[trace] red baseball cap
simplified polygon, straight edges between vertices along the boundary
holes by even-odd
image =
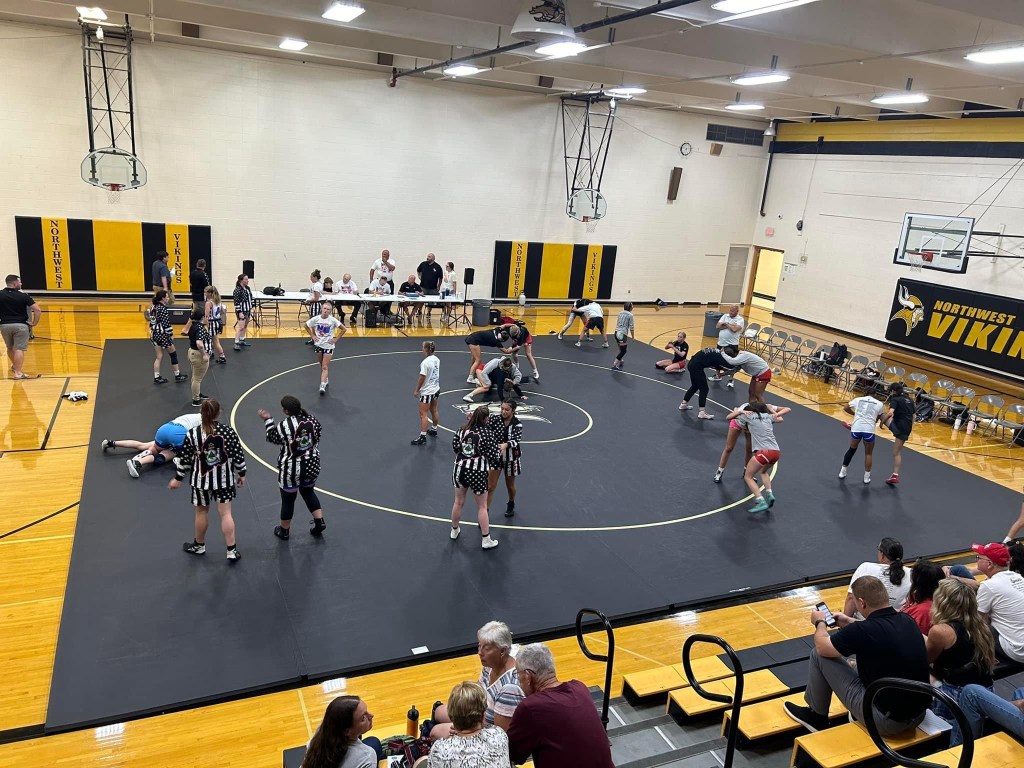
[[[989,559],[997,566],[1004,566],[1008,564],[1010,557],[1009,550],[1004,544],[998,543],[990,543],[985,545],[977,544],[972,545],[972,550],[976,553]]]

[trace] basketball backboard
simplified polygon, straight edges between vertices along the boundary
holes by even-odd
[[[585,188],[576,191],[570,197],[567,203],[566,212],[569,217],[579,221],[595,221],[604,217],[607,212],[607,202],[604,196],[596,189]]]
[[[969,248],[975,220],[969,217],[906,213],[899,243],[894,255],[894,263],[918,269],[929,269],[957,273],[966,273]]]

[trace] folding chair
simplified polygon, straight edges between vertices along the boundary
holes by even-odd
[[[758,323],[750,323],[744,331],[740,339],[740,347],[750,348],[761,329],[761,325]]]
[[[976,391],[969,387],[964,386],[960,386],[953,389],[946,401],[936,404],[936,411],[943,410],[947,417],[953,417],[955,413],[965,417],[976,395]]]
[[[907,384],[912,388],[922,393],[927,391],[929,384],[929,379],[925,374],[916,372],[908,375],[906,379]]]
[[[843,387],[848,390],[857,388],[857,375],[870,366],[868,359],[864,356],[859,355],[853,357],[845,367],[836,373],[843,378]]]
[[[767,354],[768,346],[774,334],[774,329],[768,326],[764,326],[752,340],[753,350],[756,354],[763,356]]]
[[[957,387],[956,383],[950,380],[939,380],[931,387],[930,391],[921,393],[920,397],[933,402],[937,413],[940,405],[948,401],[952,393]]]
[[[780,355],[789,337],[787,333],[783,331],[776,331],[767,343],[766,354],[766,360],[770,363],[774,361],[776,357]]]
[[[994,434],[997,422],[1004,410],[1005,400],[1001,396],[989,394],[979,397],[973,407],[969,409],[968,416],[976,421],[979,427],[987,428]]]
[[[1006,407],[1003,413],[995,422],[993,426],[993,432],[998,429],[1002,430],[1005,438],[1006,430],[1010,430],[1010,435],[1009,442],[1013,443],[1016,436],[1019,431],[1024,428],[1024,404],[1020,403],[1015,403]]]

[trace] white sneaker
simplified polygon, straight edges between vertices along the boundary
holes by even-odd
[[[132,458],[127,460],[126,464],[129,475],[133,478],[139,478],[140,474],[140,466],[136,459]]]
[[[476,379],[472,377],[467,377],[466,383],[474,384],[477,383]]]
[[[724,469],[717,469],[714,475],[713,482],[717,483],[721,483],[722,478],[724,473]]]
[[[602,346],[602,348],[609,348],[609,344],[607,343],[603,343]]]
[[[712,420],[716,417],[714,415],[702,410],[698,414],[698,419]]]
[[[459,527],[450,529],[450,539],[455,540],[460,536],[461,530]]]
[[[481,546],[483,550],[491,549],[497,547],[499,543],[498,540],[493,539],[488,535],[481,538]]]
[[[681,402],[679,406],[679,410],[682,411],[688,410],[692,410],[693,408],[692,406],[685,402]]]
[[[319,394],[323,396],[326,392],[327,386],[326,384],[321,384],[319,388]]]
[[[237,549],[238,548],[227,549],[226,557],[227,561],[232,562],[239,560],[241,556]]]
[[[840,470],[838,475],[839,479],[843,479],[847,477],[847,473],[848,469],[846,466],[842,466]]]
[[[536,369],[532,372],[532,376],[535,381],[539,381],[539,373]]]
[[[864,478],[863,480],[864,484],[870,484],[871,480],[871,473],[869,472],[865,472],[864,474]]]
[[[580,348],[581,347],[581,343],[578,341],[573,345],[578,348]]]
[[[734,381],[730,379],[730,381],[726,384],[727,388],[734,388]]]
[[[468,394],[462,398],[465,402],[472,403],[474,402],[472,395]]]

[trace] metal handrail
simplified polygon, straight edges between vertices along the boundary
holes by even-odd
[[[737,654],[725,640],[716,636],[704,634],[695,634],[687,637],[682,649],[682,660],[684,672],[691,687],[702,698],[717,702],[731,704],[731,724],[728,730],[726,753],[722,768],[732,768],[738,736],[738,729],[743,692],[743,672],[741,663]],[[733,696],[708,692],[701,687],[693,672],[690,658],[692,646],[699,642],[717,645],[725,651],[732,663],[736,681]]]
[[[611,624],[605,615],[600,611],[593,609],[581,609],[576,616],[576,626],[577,640],[583,653],[588,659],[606,662],[606,669],[601,720],[606,731],[607,729],[615,645],[613,629]],[[587,648],[583,635],[583,621],[586,614],[595,617],[602,622],[607,635],[608,651],[606,655],[594,653]]]
[[[880,735],[874,717],[873,703],[878,693],[884,689],[892,689],[921,694],[941,700],[953,714],[962,735],[963,741],[957,768],[970,768],[974,753],[974,739],[972,730],[962,710],[951,696],[927,683],[891,677],[877,679],[867,687],[863,701],[864,724],[869,735],[877,748],[895,765],[912,766],[916,768],[943,768],[940,764],[909,758],[899,754],[888,745]]]

